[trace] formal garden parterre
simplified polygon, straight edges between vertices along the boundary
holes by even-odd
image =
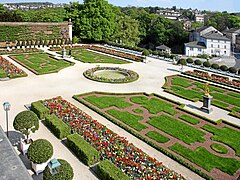
[[[0,57],[0,78],[7,78],[5,77],[13,78],[24,77],[28,75],[21,69],[20,69],[16,66],[10,62],[6,59],[1,56]]]
[[[77,154],[80,159],[84,159],[84,164],[90,165],[100,160],[108,160],[112,163],[123,172],[128,175],[132,179],[184,179],[182,176],[171,170],[167,168],[160,162],[153,158],[149,156],[140,149],[136,147],[125,138],[120,136],[107,128],[96,120],[72,104],[65,100],[60,97],[49,99],[41,101],[34,103],[34,111],[38,110],[38,115],[42,114],[42,117],[48,117],[50,114],[58,118],[69,126],[74,134],[67,136],[68,140],[68,146],[73,148],[73,152],[78,148]],[[109,166],[109,164],[105,164],[104,166]],[[114,99],[113,101],[110,103],[114,103]],[[35,105],[38,104],[38,107]]]
[[[208,120],[196,115],[194,115],[182,110],[179,104],[165,98],[153,94],[149,95],[144,93],[134,94],[121,94],[93,92],[74,96],[75,99],[89,107],[125,129],[164,153],[206,178],[210,178],[209,176],[215,178],[236,179],[239,175],[240,164],[239,147],[238,139],[240,138],[240,132],[238,127],[234,127],[224,122],[218,123]],[[136,109],[141,109],[141,112],[135,112]]]
[[[23,54],[13,55],[9,57],[11,58],[20,64],[27,68],[34,73],[38,75],[45,74],[54,73],[58,72],[63,69],[67,67],[71,66],[75,63],[61,59],[57,59],[51,55],[46,53],[33,53],[29,54]]]
[[[168,92],[186,99],[193,101],[197,101],[201,100],[202,95],[204,95],[205,91],[205,83],[187,77],[183,77],[178,75],[173,75],[175,76],[171,76],[165,77],[166,82],[163,88]],[[214,85],[210,85],[209,87],[211,96],[213,96],[213,99],[212,104],[226,110],[230,111],[230,115],[232,115],[238,118],[240,118],[240,97],[239,92],[220,87],[218,87]]]

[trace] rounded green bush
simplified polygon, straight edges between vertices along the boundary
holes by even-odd
[[[31,131],[32,132],[34,133],[37,129],[38,131],[39,125],[39,120],[37,116],[34,112],[28,110],[18,113],[17,115],[14,119],[13,124],[15,130],[20,131],[20,132],[28,137]]]
[[[194,64],[197,65],[202,65],[202,62],[201,61],[197,59],[197,60],[194,61]]]
[[[142,53],[142,55],[147,56],[151,55],[150,54],[150,52],[146,49],[144,49]]]
[[[193,63],[193,59],[191,58],[187,58],[186,62],[187,60],[187,63],[192,64]]]
[[[227,148],[220,144],[217,144],[215,143],[211,145],[211,148],[216,152],[222,154],[227,154],[228,150]]]
[[[186,63],[186,59],[180,59],[178,62],[178,64],[182,65],[186,65],[187,61]]]
[[[71,166],[67,161],[62,159],[58,159],[59,163],[61,164],[59,168],[59,172],[57,174],[53,175],[51,174],[48,165],[43,172],[43,180],[72,180],[74,175],[74,174],[73,170]]]
[[[228,69],[229,68],[225,65],[221,65],[220,68],[222,71],[227,71]]]
[[[211,68],[215,69],[219,69],[219,65],[214,63],[214,64],[211,65]]]
[[[52,144],[48,141],[44,139],[39,139],[35,141],[29,146],[28,152],[28,156],[29,160],[33,162],[34,163],[40,164],[46,162],[52,157],[53,153],[53,148]]]
[[[238,73],[240,76],[240,70],[239,68]]]
[[[209,61],[205,61],[203,64],[204,67],[210,67],[211,65]]]
[[[233,67],[231,67],[228,69],[230,73],[234,73],[234,75],[237,71],[237,69]]]

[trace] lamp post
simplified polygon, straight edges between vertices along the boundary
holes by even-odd
[[[3,107],[6,112],[6,120],[7,132],[7,136],[9,139],[8,130],[8,111],[10,110],[11,104],[8,102],[4,102],[3,105]]]

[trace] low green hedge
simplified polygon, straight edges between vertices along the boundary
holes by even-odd
[[[101,180],[129,180],[131,179],[118,168],[112,163],[108,160],[103,160],[105,161],[101,161],[97,166],[97,174]]]
[[[42,104],[42,101],[37,101],[32,103],[31,104],[31,109],[39,118],[40,119],[45,119],[46,116],[50,114],[50,110]]]
[[[56,115],[52,114],[45,117],[45,123],[48,128],[49,126],[49,128],[52,132],[57,138],[62,139],[66,137],[71,134],[71,130],[70,127],[57,117]]]
[[[67,145],[77,156],[85,165],[89,166],[94,164],[100,161],[100,157],[98,151],[94,148],[78,134],[74,133],[76,134],[74,134],[67,136]]]

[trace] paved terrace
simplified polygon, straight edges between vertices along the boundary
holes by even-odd
[[[185,178],[194,180],[202,178],[183,166],[169,158],[132,135],[104,118],[81,104],[72,99],[72,95],[94,91],[113,92],[139,92],[156,93],[188,105],[189,109],[214,120],[218,120],[220,117],[240,125],[240,120],[227,115],[228,112],[215,107],[213,113],[209,115],[202,112],[193,107],[201,107],[201,104],[192,102],[169,94],[163,91],[162,87],[164,83],[164,77],[167,76],[176,74],[179,72],[180,66],[173,65],[172,63],[150,58],[148,64],[134,62],[130,64],[113,65],[107,64],[95,64],[83,63],[72,58],[68,59],[76,63],[75,65],[64,69],[57,73],[37,76],[32,73],[6,56],[3,56],[8,59],[8,60],[24,70],[28,75],[28,77],[13,79],[9,81],[0,82],[0,104],[8,100],[11,104],[9,129],[14,131],[13,124],[14,117],[21,111],[25,110],[24,105],[38,100],[60,96],[72,103],[115,132],[122,136],[125,136],[132,143],[151,156],[162,162],[166,166],[183,175]],[[54,153],[53,157],[67,160],[72,166],[74,170],[74,179],[78,180],[81,179],[86,180],[97,179],[88,168],[77,159],[41,122],[40,127],[36,133],[32,134],[32,139],[46,138],[54,145]],[[96,65],[118,67],[135,70],[140,76],[139,80],[128,84],[113,84],[96,82],[84,78],[83,73],[86,70],[90,68],[96,67]],[[0,123],[5,131],[6,128],[5,123],[5,115],[1,109],[0,118]],[[188,67],[184,67],[184,70],[192,70]],[[45,49],[48,53],[55,54],[54,52],[51,52]],[[33,174],[29,167],[29,174]]]

